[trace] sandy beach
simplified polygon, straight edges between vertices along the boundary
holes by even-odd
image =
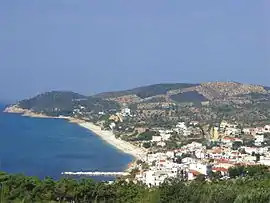
[[[100,126],[95,125],[92,123],[86,122],[82,122],[84,123],[78,123],[80,126],[85,128],[89,130],[99,136],[104,140],[118,149],[124,152],[133,156],[137,159],[142,159],[145,157],[146,153],[147,152],[143,149],[133,145],[132,144],[122,140],[115,138],[115,136],[112,131],[102,130]]]

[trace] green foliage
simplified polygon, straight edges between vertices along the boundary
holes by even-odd
[[[93,112],[97,113],[101,111],[108,111],[112,109],[118,109],[121,107],[116,102],[104,100],[99,98],[89,97],[84,96],[76,93],[71,92],[57,91],[53,91],[51,92],[47,92],[43,94],[38,95],[30,99],[20,101],[18,104],[19,107],[25,109],[31,109],[31,110],[39,113],[43,113],[50,116],[60,116],[58,115],[71,116],[73,113],[74,109],[79,109],[83,112]],[[80,109],[80,105],[84,107],[84,109]]]
[[[171,96],[170,98],[175,101],[180,103],[181,102],[200,102],[207,101],[207,97],[206,99],[203,95],[200,94],[196,91],[189,91],[191,92],[187,92],[176,94]]]
[[[234,143],[233,141],[232,148],[234,150],[238,150],[243,144],[243,143],[239,141],[235,141]]]
[[[171,90],[186,88],[198,85],[196,84],[179,83],[176,83],[172,84],[158,84],[140,87],[129,90],[123,91],[102,93],[94,96],[102,98],[118,97],[121,96],[134,94],[141,98],[145,98],[157,95],[164,94],[168,91]]]
[[[175,179],[171,180],[167,180],[157,188],[148,188],[143,185],[130,183],[120,180],[110,184],[103,182],[95,182],[90,179],[73,180],[65,178],[55,181],[50,178],[46,178],[42,180],[32,177],[28,177],[21,175],[11,175],[4,173],[0,173],[0,198],[1,202],[25,202],[29,203],[36,202],[60,202],[65,203],[69,202],[80,203],[94,202],[101,203],[109,202],[138,203],[223,203],[264,203],[270,201],[270,193],[269,189],[270,185],[269,173],[265,166],[251,166],[240,168],[244,172],[249,171],[247,177],[230,180],[222,181],[217,180],[210,182],[202,180],[200,181],[184,182]]]
[[[144,148],[150,148],[151,147],[151,143],[149,142],[144,142],[143,145]]]
[[[156,135],[158,135],[158,133],[154,131],[146,130],[146,131],[140,134],[139,134],[137,138],[139,139],[137,140],[143,140],[148,141],[152,140],[152,137]]]
[[[258,176],[265,175],[269,173],[269,171],[267,167],[262,165],[256,165],[254,166],[242,166],[232,167],[228,170],[230,178],[233,178],[247,176]]]

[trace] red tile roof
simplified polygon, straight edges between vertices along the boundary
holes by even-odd
[[[228,169],[221,167],[213,167],[212,170],[214,171],[227,172],[228,170]]]
[[[192,170],[191,168],[190,172],[195,176],[202,174],[201,173],[195,170]]]

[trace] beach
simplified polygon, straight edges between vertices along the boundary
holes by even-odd
[[[143,149],[133,145],[131,143],[115,138],[115,136],[112,131],[102,130],[100,126],[94,125],[93,123],[87,122],[81,122],[77,124],[87,129],[99,136],[105,141],[112,145],[123,152],[131,155],[137,159],[142,159],[145,157],[146,153],[147,152]]]

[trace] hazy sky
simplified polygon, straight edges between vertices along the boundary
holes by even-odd
[[[148,84],[166,82],[196,82],[226,80],[270,85],[270,0],[229,0],[223,1],[211,0],[138,0],[134,1],[122,0],[27,0],[0,0],[0,98],[13,99],[19,99],[34,95],[40,92],[51,90],[71,90],[90,95],[97,92],[122,89]]]

